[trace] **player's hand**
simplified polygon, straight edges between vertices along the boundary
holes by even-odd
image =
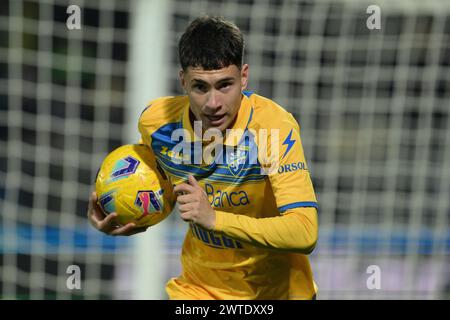
[[[144,232],[149,227],[138,227],[133,223],[129,223],[121,227],[116,221],[117,213],[114,212],[106,216],[105,216],[100,208],[97,203],[97,196],[95,192],[93,192],[90,197],[88,211],[88,221],[92,224],[94,228],[106,234],[114,236],[129,236],[138,233]]]
[[[188,183],[183,183],[178,185],[174,188],[174,192],[177,196],[178,207],[181,218],[185,221],[192,222],[208,230],[213,230],[215,226],[216,214],[210,203],[206,193],[193,176],[189,174]]]

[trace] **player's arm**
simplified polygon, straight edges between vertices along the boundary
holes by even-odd
[[[176,186],[174,190],[178,195],[177,200],[179,204],[179,209],[182,219],[193,222],[209,230],[214,230],[240,241],[267,248],[285,250],[307,254],[313,250],[317,241],[318,233],[317,204],[313,188],[306,165],[300,138],[300,131],[298,125],[293,117],[287,117],[279,127],[281,128],[279,145],[283,146],[278,157],[278,166],[285,166],[295,163],[296,170],[276,171],[268,175],[281,216],[266,218],[256,218],[215,210],[211,207],[207,195],[194,178],[190,175],[188,184],[184,183]]]
[[[237,240],[261,247],[284,250],[308,254],[313,250],[316,244],[318,236],[318,221],[316,208],[312,207],[300,207],[289,209],[281,216],[266,218],[256,218],[215,210],[210,205],[207,195],[198,183],[193,176],[189,176],[188,183],[179,184],[174,188],[174,192],[178,194],[177,201],[179,205],[178,209],[183,220],[196,223],[206,229],[220,232]]]
[[[257,246],[275,249],[285,250],[307,254],[311,253],[315,247],[318,237],[318,221],[316,208],[312,207],[305,207],[303,208],[296,208],[288,210],[283,216],[272,217],[268,218],[256,218],[219,211],[215,211],[216,217],[214,230],[221,232],[237,240]]]
[[[300,129],[295,119],[289,114],[278,124],[279,134],[278,155],[274,154],[277,161],[276,169],[268,175],[281,216],[266,218],[254,218],[242,215],[237,215],[226,212],[216,211],[215,229],[235,239],[255,245],[270,248],[293,251],[308,254],[314,249],[318,236],[317,202],[304,155],[300,134]],[[268,144],[269,154],[273,154],[271,143],[272,139],[268,138]],[[267,162],[260,158],[260,163]]]

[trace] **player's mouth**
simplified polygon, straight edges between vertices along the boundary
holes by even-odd
[[[226,113],[221,115],[205,115],[205,116],[209,121],[212,126],[220,126],[225,120]]]

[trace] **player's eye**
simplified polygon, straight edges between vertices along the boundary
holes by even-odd
[[[205,85],[201,84],[195,84],[194,83],[193,88],[196,91],[203,92],[203,93],[207,91],[207,87]]]
[[[220,83],[219,90],[225,90],[229,88],[230,86],[231,88],[232,83],[230,82],[226,82],[221,84]]]

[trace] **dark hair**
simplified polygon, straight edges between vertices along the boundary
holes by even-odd
[[[242,65],[244,42],[243,36],[239,28],[233,23],[228,21],[221,17],[202,16],[191,22],[180,39],[178,50],[181,67],[185,70],[189,67],[201,67],[206,70],[214,70],[229,66],[234,64],[240,69]]]

